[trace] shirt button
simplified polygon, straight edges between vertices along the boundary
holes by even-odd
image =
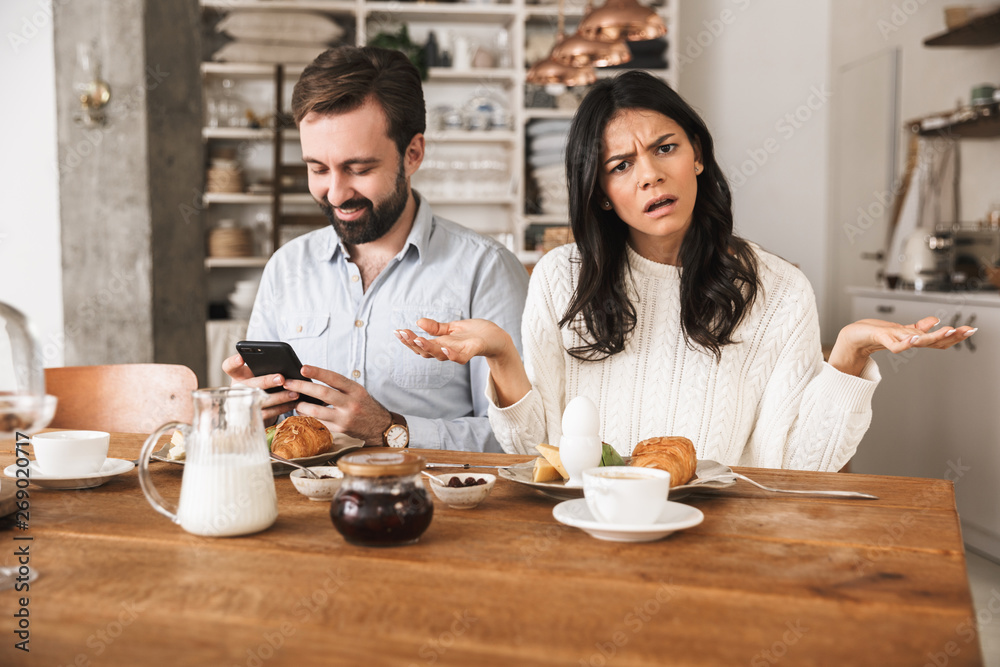
[[[359,280],[359,276],[357,275],[352,275],[351,278],[352,282],[358,282]]]
[[[363,327],[364,324],[362,320],[356,320],[354,324],[355,324],[356,327]]]
[[[296,329],[297,332],[302,332],[303,327],[301,326],[303,325],[298,325]]]
[[[352,374],[352,375],[354,378],[358,378],[361,376],[361,372],[358,370],[354,370]]]

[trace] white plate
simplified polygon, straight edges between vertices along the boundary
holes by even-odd
[[[334,434],[334,449],[326,453],[311,457],[294,458],[289,460],[306,467],[323,465],[339,458],[345,454],[363,447],[363,441],[341,434]],[[166,456],[172,446],[168,443],[150,455],[152,460],[168,463],[183,465],[186,461],[171,459]],[[280,462],[271,460],[272,470],[275,475],[289,474],[295,468]]]
[[[500,476],[511,481],[529,486],[550,497],[560,500],[583,498],[582,487],[570,486],[563,480],[544,482],[533,482],[534,460],[499,469]],[[673,499],[683,498],[699,488],[724,488],[735,484],[736,479],[728,467],[712,460],[698,460],[694,478],[687,484],[671,488],[669,497]],[[623,457],[627,464],[632,457]]]
[[[553,516],[560,523],[583,530],[595,538],[609,541],[628,542],[644,542],[658,540],[676,531],[696,526],[703,521],[704,515],[699,509],[684,504],[669,501],[654,524],[644,525],[618,525],[604,523],[596,520],[587,505],[586,500],[581,498],[562,502],[553,507]]]
[[[113,458],[107,458],[99,471],[91,474],[65,477],[45,475],[37,466],[35,461],[29,462],[29,482],[42,488],[61,489],[83,489],[101,486],[113,477],[131,471],[135,466],[131,461]],[[4,474],[9,477],[17,478],[19,468],[15,463],[3,469]]]

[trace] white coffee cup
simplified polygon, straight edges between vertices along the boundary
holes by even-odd
[[[595,519],[604,523],[619,525],[648,525],[656,521],[666,505],[670,486],[670,473],[659,469],[623,466],[609,466],[588,469],[582,472],[584,495],[588,506]]]
[[[65,477],[92,474],[100,470],[107,458],[110,437],[108,432],[78,430],[76,431],[57,431],[32,435],[31,441],[37,465],[43,474],[58,477]]]

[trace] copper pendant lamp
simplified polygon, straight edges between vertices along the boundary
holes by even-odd
[[[630,41],[638,41],[655,39],[666,34],[667,28],[661,17],[652,9],[642,5],[636,0],[608,0],[604,6],[586,14],[578,29],[580,35],[591,40],[606,42],[613,42],[623,39]]]
[[[557,62],[550,57],[535,64],[527,74],[527,82],[535,85],[562,84],[568,86],[589,85],[596,81],[596,74],[592,66],[576,67],[564,65]]]
[[[554,61],[550,52],[549,57],[533,65],[526,76],[526,81],[531,84],[540,85],[561,84],[567,86],[589,85],[596,81],[596,74],[591,66],[577,67],[562,64]],[[563,8],[563,0],[559,0],[558,11],[558,27],[556,48],[565,40]]]
[[[575,34],[564,40],[554,48],[550,57],[557,62],[574,67],[603,67],[614,66],[629,62],[632,54],[623,40],[612,42],[599,42],[587,39],[578,33]]]
[[[631,60],[631,53],[624,41],[598,42],[584,38],[578,32],[570,37],[557,42],[550,55],[550,59],[567,66],[574,67],[604,67],[622,64]],[[562,35],[562,0],[559,1],[560,33]],[[592,4],[588,1],[585,16],[592,12]]]

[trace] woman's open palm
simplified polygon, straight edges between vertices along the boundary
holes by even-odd
[[[426,358],[435,358],[442,361],[453,361],[464,365],[475,356],[496,357],[505,353],[512,344],[510,336],[501,328],[492,322],[482,319],[473,319],[442,323],[428,318],[421,318],[416,324],[427,333],[427,337],[419,336],[409,329],[402,329],[395,332],[400,341],[416,353]]]

